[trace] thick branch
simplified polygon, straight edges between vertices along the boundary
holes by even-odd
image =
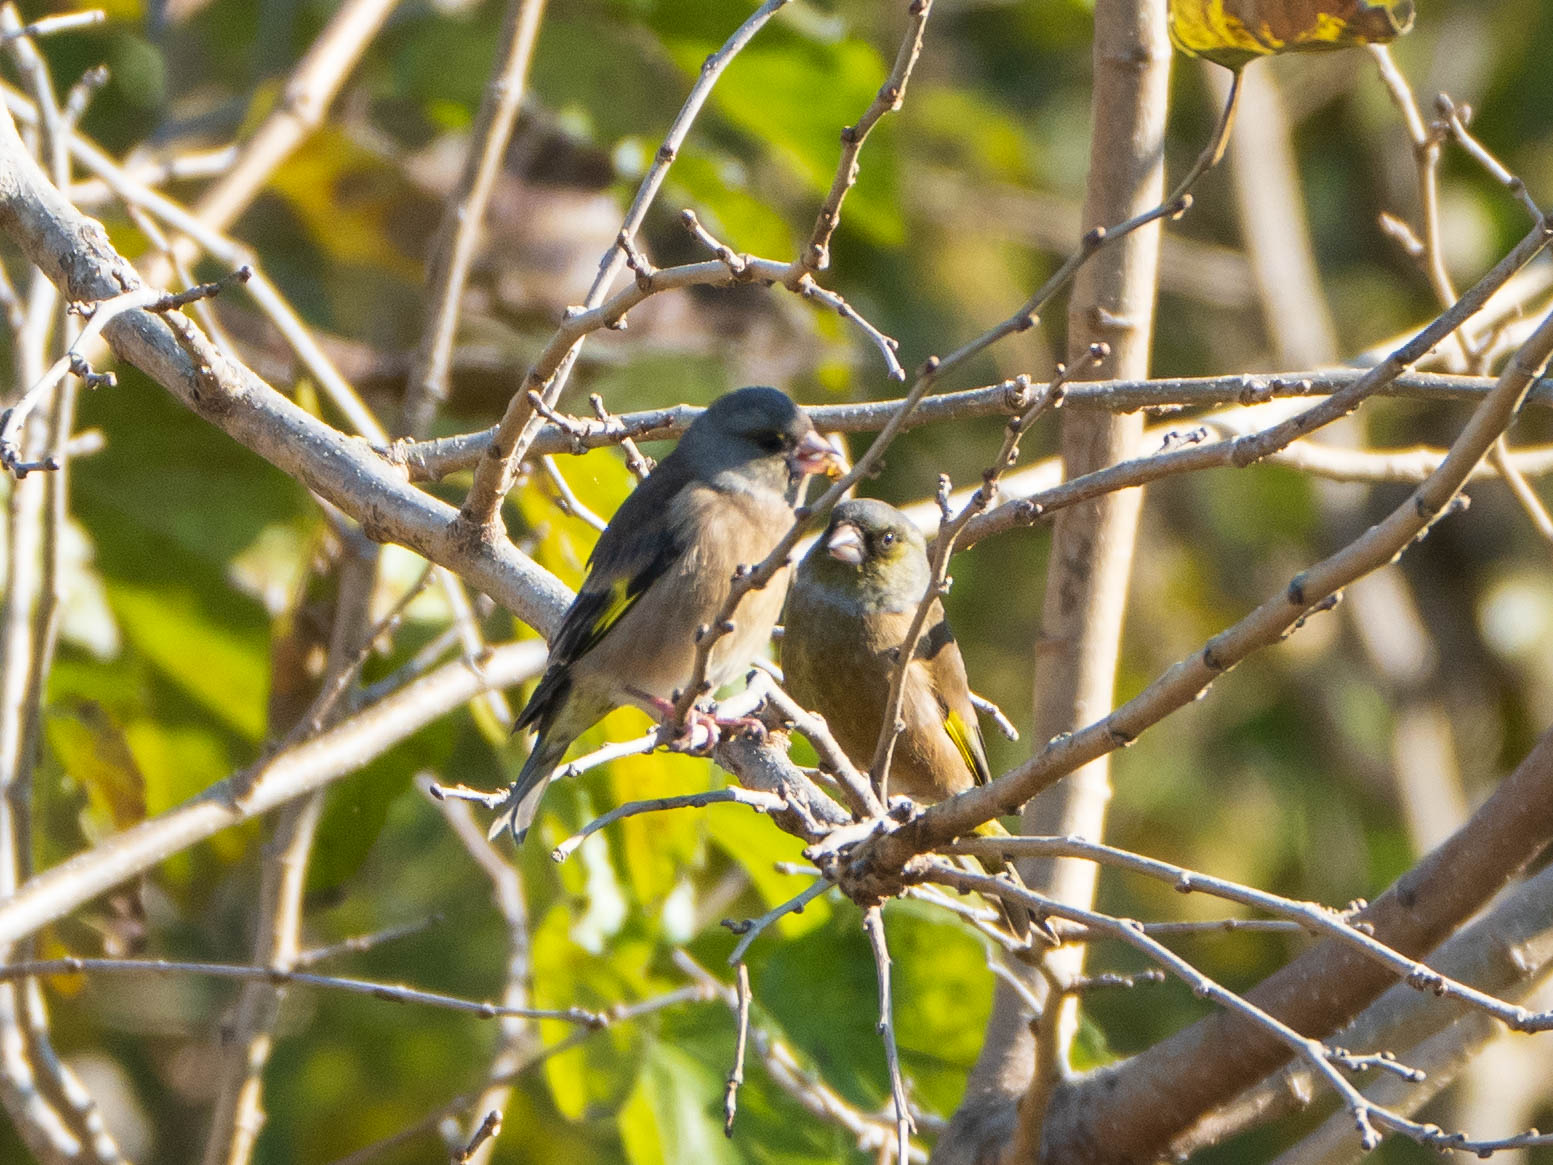
[[[1080,1163],[1149,1161],[1199,1115],[1284,1062],[1287,1050],[1234,1018],[1216,1014],[1123,1063],[1091,1075],[1059,1093],[1048,1117],[1045,1142],[1051,1160]],[[1357,920],[1373,927],[1374,938],[1405,954],[1420,955],[1431,948],[1469,917],[1553,839],[1553,733],[1548,733],[1470,821],[1375,901]],[[1246,998],[1303,1033],[1334,1030],[1396,981],[1392,975],[1345,943],[1330,939],[1316,945],[1247,994]]]
[[[345,437],[284,398],[245,368],[214,349],[187,320],[173,312],[162,318],[139,311],[122,314],[106,327],[105,336],[120,357],[140,367],[194,411],[356,519],[373,539],[400,543],[449,568],[543,632],[556,627],[571,597],[559,582],[505,542],[460,541],[449,530],[456,510],[412,487],[361,440]],[[95,302],[141,286],[137,273],[111,246],[100,225],[72,208],[32,162],[7,115],[0,124],[0,226],[71,300]]]
[[[337,727],[292,748],[283,750],[220,782],[181,805],[108,838],[90,850],[33,877],[0,905],[0,946],[12,942],[65,915],[100,894],[152,868],[170,856],[229,827],[262,814],[357,770],[361,765],[488,688],[514,685],[537,674],[546,657],[543,643],[531,640],[493,648],[477,670],[463,660],[452,661],[370,706]]]

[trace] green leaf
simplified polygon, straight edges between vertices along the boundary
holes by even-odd
[[[680,883],[685,872],[702,864],[706,818],[724,812],[755,816],[737,807],[714,806],[704,810],[677,810],[629,816],[614,827],[623,865],[637,908],[656,916],[663,901]],[[608,766],[616,804],[700,791],[712,785],[721,772],[708,765],[689,763],[670,753],[660,753],[622,758]],[[645,716],[640,716],[644,731],[648,727]]]
[[[803,842],[776,828],[765,816],[756,814],[740,806],[710,807],[704,815],[709,838],[747,873],[765,905],[771,908],[794,897],[809,885],[809,880],[778,872],[774,866],[779,862],[802,861]],[[808,903],[803,912],[784,915],[770,932],[757,942],[779,943],[822,928],[832,919],[835,909],[826,896]],[[736,939],[728,939],[726,948],[731,949]]]
[[[264,736],[267,683],[267,659],[251,638],[230,622],[214,618],[207,607],[186,590],[138,585],[119,579],[110,585],[110,600],[127,640],[184,692],[244,739],[257,743]]]
[[[751,180],[746,168],[731,158],[690,151],[679,158],[670,172],[668,183],[671,201],[693,206],[715,235],[740,251],[773,258],[790,255],[795,244],[796,235],[792,225],[772,209],[767,201],[751,191]]]
[[[634,999],[645,998],[664,988],[648,970],[655,953],[653,945],[631,935],[617,936],[606,958],[600,958],[579,944],[575,935],[580,913],[588,904],[569,900],[551,907],[531,932],[535,1006],[550,1008],[580,1006],[601,1009]],[[651,1030],[645,1023],[616,1024],[564,1053],[547,1058],[543,1074],[557,1109],[569,1120],[580,1120],[593,1106],[615,1108],[631,1086],[639,1043]],[[573,1024],[545,1020],[539,1027],[546,1044],[566,1038],[577,1030]]]
[[[667,1044],[655,1042],[650,1045],[638,1077],[617,1123],[630,1165],[678,1165],[683,1162],[695,1162],[699,1165],[730,1165],[738,1159],[723,1132],[720,1105],[724,1078],[708,1065]]]
[[[870,45],[853,39],[829,43],[801,38],[777,28],[745,48],[729,66],[708,103],[724,118],[764,147],[809,194],[823,194],[830,188],[840,156],[839,136],[843,128],[854,123],[867,111],[890,68]],[[894,132],[887,118],[878,125],[865,147],[857,184],[849,194],[843,216],[844,225],[880,245],[894,246],[904,242],[905,230],[897,199],[897,171],[891,141]],[[693,74],[716,45],[708,41],[665,38],[665,44],[677,65]],[[727,241],[737,249],[750,249],[737,239]]]
[[[981,1048],[992,1001],[992,983],[982,942],[969,930],[937,908],[905,901],[891,904],[885,912],[888,941],[893,961],[897,1035],[904,1068],[918,1097],[928,1109],[948,1114],[958,1103],[966,1077]]]

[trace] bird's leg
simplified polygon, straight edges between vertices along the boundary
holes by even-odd
[[[661,743],[670,750],[700,754],[709,753],[721,738],[721,728],[714,716],[693,704],[686,714],[683,726],[675,730],[676,702],[661,697],[638,693],[644,701],[652,707],[660,718],[659,730]]]
[[[757,717],[749,715],[732,718],[722,718],[698,705],[692,705],[686,716],[683,728],[674,736],[667,736],[675,714],[675,701],[661,697],[639,694],[660,716],[660,729],[667,738],[662,743],[671,750],[695,753],[708,753],[719,741],[725,732],[748,733],[764,739],[766,727]]]

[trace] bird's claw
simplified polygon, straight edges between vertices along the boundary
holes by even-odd
[[[766,724],[757,716],[751,715],[729,718],[715,718],[716,724],[724,731],[762,741],[766,739],[769,733]]]
[[[721,730],[716,717],[694,705],[685,713],[683,724],[676,724],[676,710],[672,701],[654,697],[652,702],[662,718],[659,727],[659,739],[662,746],[671,751],[700,755],[709,753],[721,738]]]
[[[723,718],[697,706],[692,706],[685,715],[683,725],[675,729],[675,705],[670,700],[653,697],[652,702],[662,718],[660,729],[663,746],[673,751],[702,755],[710,752],[726,734],[747,735],[759,740],[764,740],[768,733],[766,726],[757,717],[750,715],[731,718]]]

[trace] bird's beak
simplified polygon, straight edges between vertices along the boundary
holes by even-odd
[[[834,559],[854,567],[862,564],[865,550],[861,533],[855,525],[847,522],[839,523],[826,540],[826,550]]]
[[[809,430],[800,440],[791,454],[790,463],[794,472],[804,475],[822,474],[833,478],[841,475],[840,460],[836,449],[817,431]]]

